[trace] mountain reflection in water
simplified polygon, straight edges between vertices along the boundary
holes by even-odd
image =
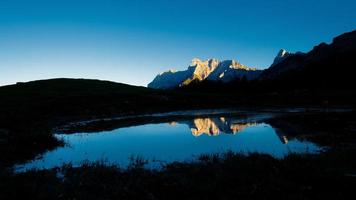
[[[198,137],[204,135],[213,136],[217,136],[221,134],[233,134],[233,135],[237,134],[245,129],[249,127],[255,126],[263,123],[259,122],[241,122],[241,119],[236,119],[232,117],[199,117],[191,120],[177,121],[168,122],[171,126],[175,126],[179,123],[188,125],[193,136]],[[281,142],[282,144],[287,144],[291,136],[288,136],[281,131],[276,130],[276,134]]]
[[[58,134],[55,136],[65,141],[67,145],[48,152],[22,165],[15,166],[17,169],[24,170],[36,168],[49,168],[61,166],[62,164],[69,163],[77,165],[85,161],[99,161],[104,159],[111,163],[118,164],[125,167],[130,163],[129,158],[133,156],[141,156],[150,160],[155,160],[161,162],[183,161],[192,159],[198,155],[210,153],[220,153],[225,151],[244,152],[256,152],[269,154],[276,157],[282,157],[287,154],[292,153],[310,153],[317,152],[320,148],[316,145],[310,142],[297,140],[294,134],[290,135],[286,134],[285,128],[281,129],[272,126],[267,120],[274,116],[269,115],[237,116],[225,116],[221,114],[212,116],[190,116],[151,118],[143,120],[135,119],[133,125],[128,122],[117,124],[112,123],[103,125],[95,124],[95,129],[88,129],[87,127],[88,132],[78,131],[71,134]]]
[[[232,119],[228,119],[224,117],[215,117],[213,118],[196,118],[190,121],[180,121],[180,123],[184,123],[188,125],[193,135],[197,137],[202,135],[205,134],[211,136],[217,136],[221,133],[230,134],[236,134],[246,128],[250,126],[257,125],[257,122],[241,123],[234,122],[234,120]],[[178,122],[171,122],[168,124],[174,125]]]

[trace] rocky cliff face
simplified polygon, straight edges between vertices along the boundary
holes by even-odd
[[[191,63],[187,70],[183,71],[172,71],[172,70],[159,74],[155,78],[152,82],[147,85],[151,88],[162,89],[170,89],[184,86],[196,81],[200,82],[205,80],[214,81],[229,82],[246,77],[247,80],[252,80],[258,77],[262,71],[254,68],[250,68],[243,65],[236,61],[232,60],[220,61],[216,59],[212,59],[201,61],[200,59],[194,58]]]
[[[335,38],[331,44],[322,43],[316,46],[307,53],[295,52],[297,53],[290,53],[283,49],[279,51],[272,64],[268,69],[262,70],[247,67],[234,60],[219,61],[215,59],[211,59],[204,61],[198,59],[194,59],[186,71],[169,71],[158,75],[148,86],[149,88],[166,89],[170,89],[185,86],[195,82],[207,81],[227,83],[242,79],[251,80],[257,80],[261,83],[264,81],[283,82],[276,86],[285,88],[300,87],[308,88],[311,87],[352,87],[354,80],[353,71],[356,65],[356,31],[352,31],[341,35]]]
[[[244,77],[248,80],[252,80],[258,77],[261,72],[261,70],[257,70],[256,68],[250,68],[243,65],[236,61],[232,60],[228,60],[220,62],[219,66],[207,77],[207,80],[212,81],[230,82],[236,80],[236,79],[240,79]]]

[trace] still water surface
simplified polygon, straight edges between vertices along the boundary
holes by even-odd
[[[230,151],[246,153],[253,152],[257,152],[269,154],[275,157],[280,158],[290,153],[315,153],[320,150],[318,146],[312,143],[305,141],[300,141],[283,133],[263,120],[242,120],[238,117],[219,115],[221,116],[203,117],[193,117],[189,119],[158,123],[137,125],[129,127],[119,128],[108,131],[100,131],[92,133],[58,134],[55,136],[66,141],[66,146],[50,151],[27,163],[15,167],[20,171],[36,168],[40,169],[58,167],[66,163],[71,163],[75,166],[87,161],[103,161],[125,167],[130,163],[130,158],[135,157],[142,157],[149,160],[152,166],[156,166],[161,163],[176,161],[189,161],[193,160],[202,154],[211,153],[218,153]]]

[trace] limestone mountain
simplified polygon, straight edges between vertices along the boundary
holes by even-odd
[[[162,89],[171,89],[188,85],[193,82],[200,82],[206,80],[211,81],[230,82],[237,79],[241,79],[245,77],[247,80],[251,80],[255,79],[260,75],[262,71],[255,68],[250,68],[245,66],[234,60],[230,60],[220,61],[216,59],[209,59],[202,62],[200,59],[194,58],[191,63],[187,70],[181,71],[175,71],[171,70],[162,73],[156,76],[152,82],[147,85],[151,88]]]

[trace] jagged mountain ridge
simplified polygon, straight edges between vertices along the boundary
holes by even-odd
[[[229,82],[244,77],[248,80],[252,80],[258,77],[262,71],[255,68],[250,68],[245,66],[234,60],[230,60],[220,61],[216,59],[210,59],[203,61],[199,60],[201,59],[194,58],[191,63],[187,70],[181,71],[175,71],[171,70],[162,73],[156,76],[154,80],[150,83],[148,85],[149,88],[163,89],[170,89],[184,86],[189,84],[193,82],[200,82],[206,80],[212,81]]]
[[[302,53],[298,52],[289,56],[278,63],[263,71],[259,79],[262,80],[286,80],[295,84],[303,84],[307,86],[315,85],[324,86],[328,85],[345,84],[350,85],[350,81],[354,80],[352,71],[356,64],[356,31],[345,33],[334,38],[331,44],[322,43],[316,46],[310,51],[307,53]]]
[[[233,80],[245,77],[248,80],[252,80],[257,78],[261,72],[261,70],[257,70],[256,68],[250,68],[245,66],[234,60],[227,60],[220,62],[219,66],[213,71],[210,74],[206,79],[206,80],[213,81],[219,81],[224,82],[224,83],[233,81]]]
[[[286,49],[281,49],[276,56],[271,66],[271,67],[276,65],[278,64],[290,56],[294,54],[292,53],[291,53],[285,50]]]
[[[219,61],[215,59],[211,59],[204,61],[195,58],[187,70],[175,72],[171,71],[166,72],[159,75],[147,86],[151,88],[168,89],[190,85],[197,82],[208,83],[204,85],[220,87],[213,82],[230,83],[240,80],[244,77],[248,80],[256,80],[262,87],[266,87],[266,81],[269,83],[277,81],[279,85],[273,87],[295,88],[296,87],[310,88],[315,87],[334,87],[341,86],[342,88],[351,87],[350,81],[356,80],[353,77],[353,69],[356,65],[356,31],[352,31],[338,36],[334,38],[331,44],[322,43],[316,46],[310,51],[306,53],[299,52],[291,53],[283,49],[279,51],[270,67],[264,70],[259,70],[247,67],[233,60]],[[283,81],[282,85],[279,81]]]

